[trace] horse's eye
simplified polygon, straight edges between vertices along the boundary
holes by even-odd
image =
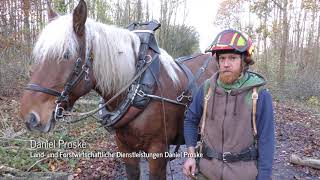
[[[64,53],[63,58],[67,60],[68,58],[69,60],[69,52],[68,51]]]

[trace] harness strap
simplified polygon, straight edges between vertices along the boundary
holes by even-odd
[[[139,91],[137,94],[138,96],[143,97],[148,97],[158,101],[163,101],[174,104],[184,106],[186,106],[186,104],[173,100],[166,98],[151,94],[144,93],[143,91]]]
[[[203,72],[204,73],[208,67],[208,65],[211,59],[212,59],[210,55],[205,61],[202,66],[196,73],[195,77],[192,82],[188,85],[187,90],[191,88],[189,87],[193,85],[191,84],[195,84],[198,79],[199,79]],[[193,93],[193,95],[195,95],[194,93],[196,93],[197,92],[193,92]]]
[[[188,97],[188,100],[191,102],[192,100],[189,96],[185,96],[191,91],[191,97],[193,97],[195,96],[198,89],[196,82],[200,77],[206,70],[208,66],[211,59],[212,59],[210,55],[205,61],[203,64],[196,73],[194,77],[190,69],[184,64],[179,62],[179,58],[176,62],[178,62],[177,64],[181,67],[187,76],[188,80],[189,81],[186,89],[177,97],[177,101],[183,101],[181,100],[185,97]]]
[[[36,91],[36,92],[40,92],[54,96],[58,97],[61,96],[61,93],[55,90],[42,87],[36,84],[35,84],[29,83],[31,84],[26,84],[28,85],[24,88],[27,90]]]
[[[176,61],[179,65],[179,63],[184,63],[185,62],[193,59],[203,55],[202,53],[198,53],[200,54],[185,56],[180,57],[176,59],[175,58],[175,63]]]
[[[197,89],[197,86],[193,83],[195,79],[196,79],[191,71],[186,65],[181,63],[181,65],[179,62],[178,64],[182,70],[183,70],[187,77],[189,82],[188,83],[188,84],[187,88],[183,91],[181,95],[177,97],[177,101],[182,101],[183,98],[187,95],[190,90],[192,94],[196,93]],[[191,101],[191,100],[192,99],[188,100]]]

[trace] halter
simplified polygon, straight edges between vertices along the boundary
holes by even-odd
[[[63,118],[63,111],[65,110],[61,105],[62,102],[65,102],[67,104],[67,108],[69,108],[70,103],[69,102],[69,97],[71,93],[75,86],[79,84],[80,81],[84,78],[85,81],[89,81],[89,70],[92,66],[91,62],[93,58],[91,52],[90,55],[86,57],[86,59],[84,63],[82,63],[82,61],[81,57],[79,57],[76,61],[72,72],[69,76],[64,86],[64,90],[61,92],[58,91],[50,88],[43,87],[39,85],[31,83],[26,85],[25,89],[33,91],[40,92],[57,97],[55,103],[56,105],[54,113],[54,119],[57,121],[62,118]],[[82,52],[80,55],[81,56]],[[81,48],[80,51],[81,52]]]

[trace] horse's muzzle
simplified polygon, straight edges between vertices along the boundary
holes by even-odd
[[[40,121],[36,116],[34,113],[30,113],[28,116],[28,118],[26,120],[26,125],[29,130],[31,130],[35,129],[41,125]]]
[[[30,113],[27,118],[25,123],[28,130],[33,131],[31,130],[35,130],[46,133],[50,131],[55,125],[55,120],[51,118],[51,120],[47,123],[45,124],[41,123],[40,119],[38,119],[36,115],[34,113]]]

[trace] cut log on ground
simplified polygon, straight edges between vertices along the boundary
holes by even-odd
[[[320,169],[320,160],[318,159],[308,158],[302,157],[302,158],[295,154],[292,154],[290,157],[290,161],[293,165],[294,164],[300,165],[307,166],[317,169]]]
[[[0,165],[0,179],[4,178],[5,179],[12,180],[18,180],[31,179],[46,180],[50,179],[51,180],[61,180],[59,179],[71,180],[73,179],[73,175],[69,173],[61,172],[24,172],[20,170],[10,167],[2,165]]]

